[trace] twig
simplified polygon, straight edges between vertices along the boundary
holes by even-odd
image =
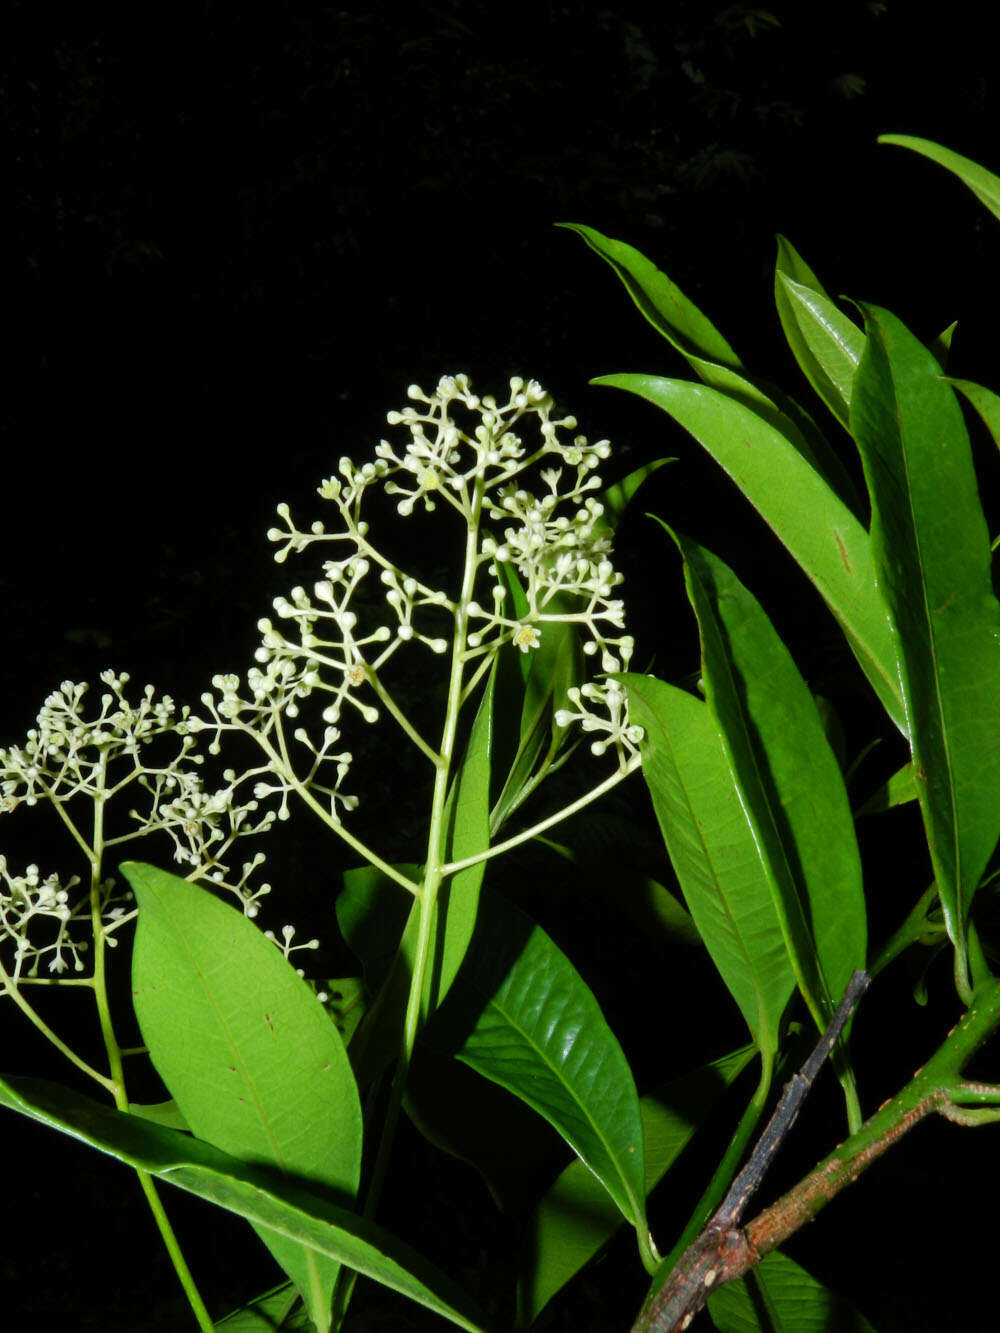
[[[790,1130],[819,1071],[838,1040],[852,1012],[871,980],[865,971],[855,971],[827,1029],[800,1070],[788,1081],[776,1108],[748,1160],[699,1237],[688,1248],[650,1306],[643,1311],[632,1333],[680,1333],[688,1327],[713,1288],[740,1275],[759,1260],[759,1253],[740,1224],[748,1202],[759,1187],[784,1138]]]

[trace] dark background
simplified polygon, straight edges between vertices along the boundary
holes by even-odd
[[[910,3],[616,5],[442,3],[411,3],[402,18],[374,5],[138,7],[112,15],[9,3],[1,21],[0,90],[6,112],[4,293],[10,339],[2,421],[4,653],[0,662],[2,740],[16,740],[60,679],[92,680],[109,664],[184,698],[197,697],[214,670],[243,670],[272,597],[300,576],[274,568],[264,535],[279,499],[304,507],[342,452],[365,458],[410,384],[464,369],[486,393],[517,373],[540,378],[592,438],[611,437],[623,471],[654,457],[677,455],[654,493],[658,513],[719,551],[762,598],[818,689],[836,679],[834,637],[814,598],[720,473],[655,409],[586,381],[615,369],[687,374],[687,367],[639,316],[610,270],[555,221],[582,221],[639,247],[715,320],[751,370],[785,385],[819,415],[783,346],[771,296],[775,231],[786,233],[830,290],[888,306],[928,340],[956,318],[953,373],[996,382],[997,225],[953,177],[909,153],[874,143],[886,131],[926,136],[997,169],[996,7],[957,2],[932,11]],[[976,1230],[980,1193],[996,1184],[995,1139],[937,1125],[923,1129],[788,1250],[858,1302],[880,1330],[974,1326],[989,1241]],[[157,1252],[134,1187],[121,1168],[6,1117],[8,1139],[39,1155],[3,1239],[4,1307],[71,1328],[185,1327],[165,1264],[141,1270],[132,1256]],[[671,679],[696,669],[698,647],[673,558],[637,520],[621,536],[641,652]],[[423,1188],[445,1212],[482,1206],[463,1226],[464,1250],[440,1255],[474,1290],[510,1238],[466,1169],[424,1160],[416,1139],[398,1225],[412,1227],[412,1192]],[[859,1048],[866,1108],[900,1084],[937,1039],[936,1018],[912,1006],[905,975],[871,1028],[897,1022],[890,1050]],[[643,1290],[641,1275],[622,1249],[596,1268],[554,1314],[553,1328],[624,1329]],[[245,1262],[257,1252],[236,1224],[184,1199],[176,1206],[189,1236],[218,1238],[208,1288],[220,1312],[245,1293]],[[915,895],[897,860],[869,853],[887,931]],[[800,1150],[789,1148],[788,1184],[828,1146],[838,1108],[829,1089]],[[573,954],[607,1006],[622,1009],[620,970],[587,958],[584,938]],[[671,994],[690,985],[635,966],[633,984],[671,1025]],[[381,1296],[367,1300],[369,1327],[406,1327],[411,1315]],[[719,1010],[716,1052],[739,1033],[714,993],[705,1008]],[[19,1070],[63,1075],[29,1043]],[[898,843],[918,836],[900,813]]]

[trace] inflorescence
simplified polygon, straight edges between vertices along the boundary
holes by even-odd
[[[265,858],[258,852],[234,879],[223,860],[238,838],[263,832],[289,814],[289,795],[305,793],[335,827],[358,800],[342,789],[353,755],[339,744],[345,709],[373,724],[385,707],[431,758],[434,753],[404,718],[381,676],[390,659],[411,644],[434,655],[459,654],[462,668],[477,680],[506,644],[532,654],[558,626],[572,626],[600,675],[569,688],[554,723],[591,733],[593,754],[613,750],[622,771],[635,764],[642,730],[629,722],[626,693],[613,675],[626,669],[633,650],[613,564],[596,469],[611,453],[607,440],[590,445],[571,416],[555,418],[553,400],[536,382],[512,378],[506,403],[474,393],[466,375],[443,377],[431,395],[411,385],[408,407],[388,414],[388,424],[407,429],[402,445],[380,440],[373,459],[359,466],[345,456],[317,491],[337,511],[334,531],[317,521],[302,531],[284,503],[277,510],[283,526],[268,531],[278,563],[321,542],[337,548],[309,593],[300,585],[273,602],[275,617],[260,620],[261,643],[244,684],[238,675],[216,675],[200,716],[147,688],[135,706],[125,698],[126,675],[104,672],[100,710],[87,716],[84,685],[66,682],[48,698],[24,746],[0,751],[0,810],[49,800],[69,824],[68,803],[84,796],[100,806],[126,788],[143,797],[131,832],[107,839],[102,849],[157,831],[167,833],[188,878],[204,878],[235,893],[250,917],[269,886],[250,889],[247,879]],[[89,893],[76,879],[42,878],[34,865],[22,876],[8,875],[5,861],[0,864],[0,937],[14,940],[18,971],[48,955],[50,969],[80,968],[84,945],[71,943],[69,926],[90,913]],[[362,509],[367,494],[378,488],[391,497],[404,520],[417,509],[455,516],[464,524],[466,558],[460,588],[434,588],[400,567],[373,543]],[[224,771],[222,785],[209,790],[200,775],[196,739],[205,733],[210,754],[220,754],[223,734],[232,730],[252,737],[262,752],[261,764],[246,772]],[[128,913],[110,881],[99,889],[105,933],[119,926]],[[28,925],[42,919],[55,922],[55,939],[29,943]],[[287,926],[278,945],[287,953],[307,945],[294,945]],[[177,740],[172,755],[159,755],[167,733]],[[299,719],[306,704],[314,717],[312,732]]]

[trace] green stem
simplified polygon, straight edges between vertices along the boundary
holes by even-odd
[[[610,790],[641,766],[641,758],[636,754],[622,767],[616,770],[610,777],[581,797],[540,822],[501,843],[493,845],[484,852],[456,861],[448,863],[441,867],[442,875],[447,876],[467,867],[501,854],[533,838],[579,811]]]
[[[354,835],[317,800],[308,787],[299,781],[287,757],[283,755],[263,736],[249,727],[244,727],[246,734],[251,737],[292,785],[297,796],[320,818],[322,822],[371,864],[414,896],[419,896],[420,887],[380,856],[372,849]]]
[[[962,1083],[961,1070],[979,1047],[1000,1027],[1000,983],[994,982],[978,990],[970,1007],[936,1053],[910,1082],[786,1195],[745,1227],[751,1243],[759,1258],[778,1246],[803,1224],[813,1218],[827,1203],[925,1116],[935,1112],[961,1123],[982,1123],[968,1120],[961,1103],[981,1095],[985,1102],[997,1091],[984,1085]]]
[[[91,876],[90,892],[91,920],[94,949],[93,991],[111,1077],[109,1090],[119,1111],[128,1112],[129,1102],[126,1091],[121,1049],[115,1033],[107,991],[106,957],[107,943],[102,916],[101,881],[104,846],[104,822],[106,757],[103,753],[100,773],[101,789],[94,799],[93,844],[88,850]],[[200,1328],[205,1333],[210,1333],[214,1326],[196,1286],[152,1179],[146,1171],[136,1168],[137,1177],[176,1273]]]
[[[742,1276],[807,1222],[813,1219],[831,1200],[927,1115],[937,1113],[962,1125],[979,1125],[1000,1120],[1000,1087],[961,1081],[961,1070],[971,1057],[1000,1027],[1000,983],[992,979],[977,989],[970,1007],[935,1054],[910,1082],[788,1193],[745,1225],[717,1234],[704,1230],[675,1262],[678,1247],[665,1262],[673,1267],[654,1285],[633,1328],[633,1333],[666,1333],[676,1327],[686,1327],[704,1303],[709,1289]]]
[[[374,667],[368,666],[366,670],[366,678],[373,691],[389,713],[412,742],[434,765],[438,762],[439,756],[424,739],[398,706],[387,689],[382,683]]]
[[[927,920],[927,914],[936,905],[938,898],[936,884],[932,884],[924,892],[898,929],[893,933],[880,950],[876,958],[868,968],[869,975],[873,978],[886,967],[912,944],[923,939],[932,931],[937,935],[944,935],[943,924],[939,927]]]
[[[33,1025],[74,1065],[110,1093],[114,1093],[114,1082],[85,1061],[52,1030],[21,994],[19,989],[5,971],[0,970],[4,991],[21,1010]]]
[[[215,1326],[207,1310],[188,1267],[153,1181],[147,1172],[137,1168],[136,1173],[160,1234],[202,1333],[213,1333]]]
[[[363,1218],[370,1219],[375,1213],[387,1171],[413,1053],[425,1006],[425,982],[434,944],[436,902],[441,883],[455,868],[441,865],[445,842],[445,808],[463,693],[464,660],[468,630],[468,604],[472,600],[477,564],[478,536],[484,486],[482,478],[478,478],[467,524],[465,555],[462,586],[456,607],[448,690],[440,750],[437,758],[426,849],[424,878],[420,888],[418,929],[400,1049],[390,1088],[383,1127],[363,1210]],[[339,1282],[334,1304],[334,1327],[338,1327],[347,1309],[355,1279],[353,1271]]]

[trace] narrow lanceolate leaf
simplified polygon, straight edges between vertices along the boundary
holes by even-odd
[[[702,311],[669,278],[635,248],[579,224],[561,224],[579,233],[590,247],[612,266],[641,312],[686,360],[704,383],[752,408],[787,439],[849,505],[857,509],[857,497],[847,473],[815,425],[799,407],[773,387],[750,377],[733,349]]]
[[[863,306],[869,337],[855,387],[851,426],[862,456],[873,508],[872,545],[876,574],[894,623],[917,790],[948,933],[955,946],[960,983],[965,974],[965,934],[969,904],[1000,833],[1000,608],[992,591],[989,542],[964,422],[953,390],[941,379],[935,359],[893,314],[874,306]]]
[[[814,699],[794,661],[757,601],[720,559],[690,540],[674,535],[685,561],[685,581],[699,624],[707,701],[721,734],[729,765],[766,874],[796,980],[818,1026],[823,1030],[854,969],[865,966],[866,920],[860,859],[846,789]]]
[[[775,1251],[768,1255],[743,1278],[720,1287],[708,1298],[708,1312],[719,1333],[826,1333],[875,1333],[875,1329],[847,1300],[823,1285],[800,1266],[779,1251]]]
[[[704,701],[653,677],[626,673],[620,677],[628,691],[630,714],[646,733],[641,744],[642,768],[670,859],[691,915],[723,980],[743,1014],[756,1044],[770,1056],[777,1050],[779,1021],[795,984],[766,870],[757,854],[753,830],[741,803],[714,719]]]
[[[593,250],[609,263],[625,286],[637,307],[654,328],[686,357],[693,357],[738,371],[742,370],[740,359],[717,328],[671,279],[636,249],[626,243],[603,235],[595,229],[579,224],[557,224],[578,233]]]
[[[341,1037],[314,995],[277,948],[242,913],[200,887],[148,865],[129,862],[122,867],[140,907],[133,956],[133,997],[137,1019],[153,1062],[190,1129],[199,1138],[237,1156],[267,1164],[349,1201],[355,1197],[360,1173],[362,1126],[359,1096]],[[319,1327],[324,1327],[339,1264],[268,1230],[258,1232],[299,1289]]]
[[[609,1241],[624,1220],[594,1176],[578,1161],[573,1162],[560,1174],[526,1221],[518,1293],[518,1326],[529,1327],[551,1299]],[[753,1057],[756,1048],[747,1046],[670,1082],[656,1092],[641,1099],[640,1106],[645,1143],[646,1194],[660,1182],[698,1128]]]
[[[864,334],[833,302],[787,239],[779,235],[775,285],[776,306],[786,339],[800,367],[815,391],[844,428],[848,428],[851,390],[864,345]]]
[[[970,159],[925,139],[904,135],[886,134],[878,137],[878,142],[906,147],[945,167],[959,177],[994,216],[1000,218],[1000,178]]]
[[[474,1025],[456,1052],[457,1057],[484,1076],[506,1088],[546,1118],[596,1176],[627,1220],[645,1234],[643,1139],[638,1097],[630,1068],[591,991],[562,952],[539,926],[501,899],[484,903],[480,937],[462,980],[473,994]]]
[[[947,382],[959,390],[977,412],[996,443],[1000,448],[1000,395],[985,387],[963,379],[948,378]]]
[[[626,510],[636,494],[648,479],[664,465],[677,460],[667,457],[655,460],[636,469],[618,482],[606,487],[596,497],[604,509],[600,522],[612,532],[616,531]]]
[[[0,1104],[193,1194],[248,1220],[259,1230],[280,1235],[289,1246],[306,1247],[332,1265],[344,1264],[435,1312],[471,1333],[481,1333],[481,1324],[470,1308],[471,1302],[441,1273],[390,1233],[317,1195],[276,1171],[247,1163],[205,1142],[99,1104],[75,1092],[42,1080],[10,1078],[0,1081]]]
[[[647,375],[621,374],[602,377],[592,382],[630,390],[664,410],[695,437],[736,483],[809,577],[841,626],[858,661],[893,721],[904,731],[903,709],[894,649],[886,609],[873,580],[868,534],[858,520],[787,439],[751,409],[705,386]]]

